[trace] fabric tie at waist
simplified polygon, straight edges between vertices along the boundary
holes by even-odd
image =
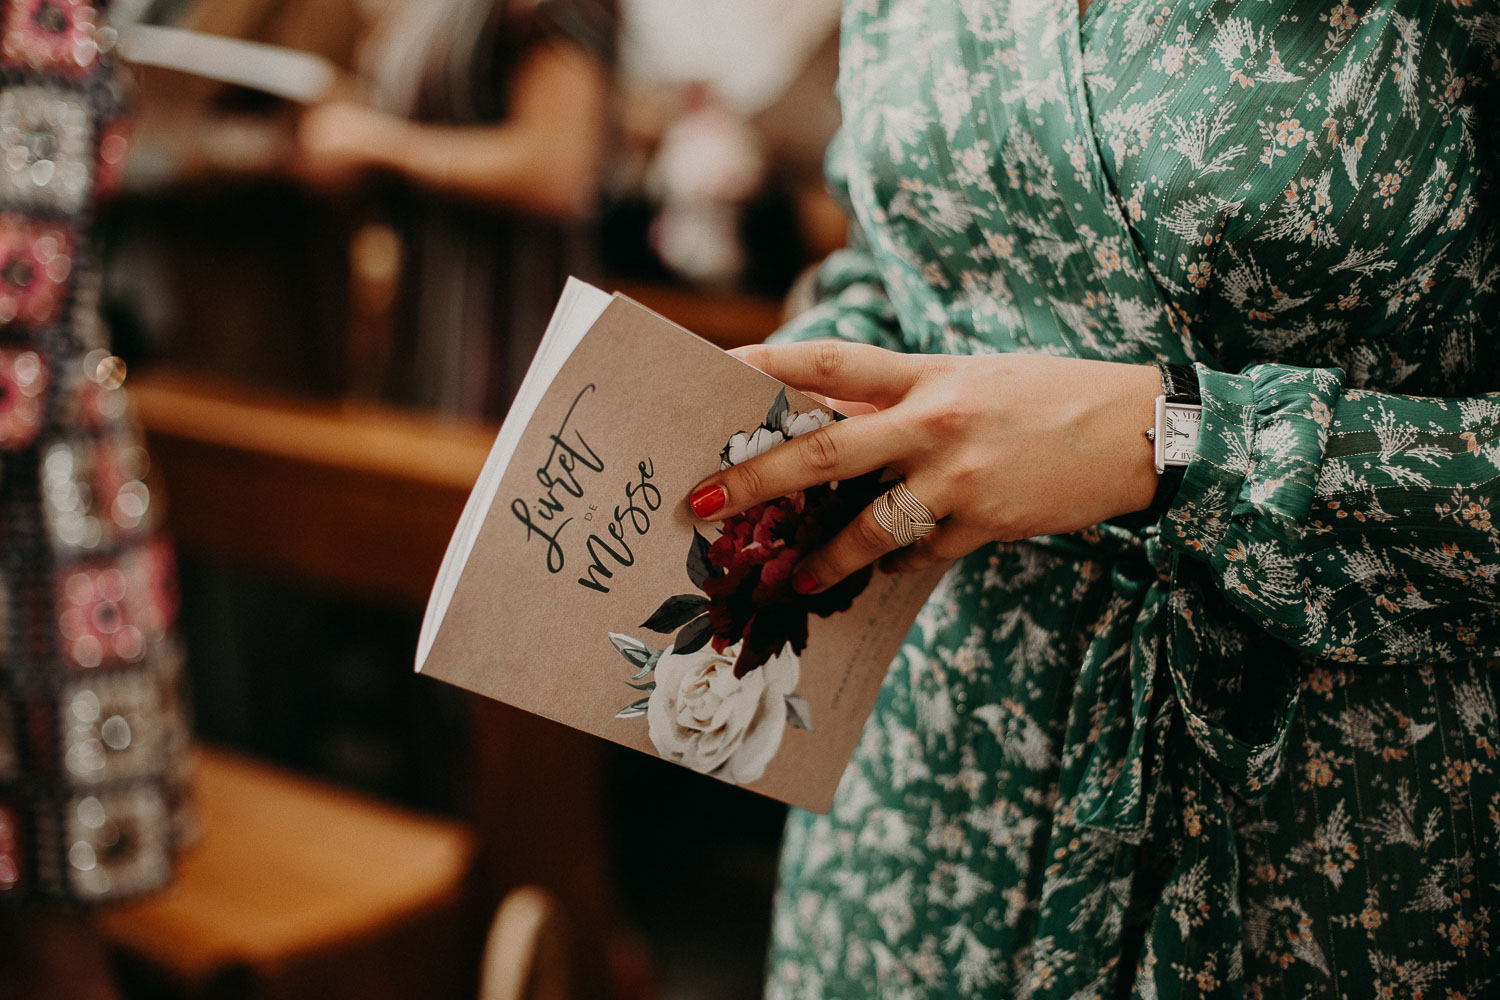
[[[1214,591],[1203,566],[1163,545],[1155,525],[1136,532],[1107,524],[1077,534],[1033,539],[1034,543],[1106,565],[1113,591],[1081,664],[1065,739],[1059,785],[1062,818],[1135,844],[1179,845],[1180,837],[1202,834],[1203,812],[1227,820],[1227,792],[1250,803],[1262,800],[1281,770],[1297,702],[1297,680],[1281,666],[1291,659],[1284,648],[1267,650],[1275,641],[1249,624]],[[1215,823],[1225,849],[1234,851],[1227,823]],[[1202,628],[1211,615],[1216,627],[1211,640]]]

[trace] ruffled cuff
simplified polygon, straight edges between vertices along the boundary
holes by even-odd
[[[1257,365],[1238,375],[1197,366],[1203,405],[1199,445],[1163,527],[1163,537],[1170,545],[1219,567],[1238,558],[1243,544],[1259,539],[1283,544],[1299,536],[1310,508],[1325,448],[1334,405],[1342,389],[1343,373],[1330,369],[1308,369],[1279,365]]]

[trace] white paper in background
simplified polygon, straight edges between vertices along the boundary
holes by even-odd
[[[313,103],[326,94],[336,78],[336,69],[330,61],[318,55],[281,47],[171,27],[133,24],[121,30],[121,54],[125,61],[140,65],[161,67],[262,91],[294,102]]]
[[[813,53],[839,23],[840,0],[623,0],[622,68],[629,86],[636,87],[704,81],[711,84],[732,108],[748,118],[779,97]]]

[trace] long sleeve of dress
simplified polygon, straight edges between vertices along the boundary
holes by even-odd
[[[826,258],[816,272],[814,290],[815,305],[795,318],[774,335],[774,342],[797,342],[825,339],[838,339],[901,351],[908,350],[902,338],[896,310],[886,290],[875,256],[871,251],[857,220],[851,223],[849,245]],[[848,147],[841,133],[831,141],[826,158],[826,174],[830,192],[844,205],[846,214],[855,219],[848,197],[850,170]]]
[[[1163,530],[1167,543],[1205,562],[1228,599],[1264,630],[1322,659],[1397,665],[1500,655],[1500,534],[1495,521],[1500,490],[1500,393],[1461,398],[1428,398],[1345,389],[1340,370],[1266,364],[1233,375],[1199,367],[1204,406],[1199,446]]]

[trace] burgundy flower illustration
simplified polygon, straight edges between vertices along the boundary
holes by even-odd
[[[704,593],[672,596],[641,626],[660,633],[678,631],[673,649],[690,654],[709,642],[719,654],[740,643],[733,675],[742,678],[788,648],[800,655],[807,644],[809,615],[826,617],[848,609],[869,582],[873,571],[867,567],[821,593],[800,596],[791,586],[792,571],[802,559],[848,524],[881,491],[878,472],[854,479],[815,486],[754,507],[720,522],[718,537],[711,542],[695,532],[687,563],[688,579]],[[783,389],[772,406],[764,425],[750,435],[736,434],[724,451],[725,464],[744,460],[792,436],[821,427],[834,418],[823,411],[806,414],[790,413]]]

